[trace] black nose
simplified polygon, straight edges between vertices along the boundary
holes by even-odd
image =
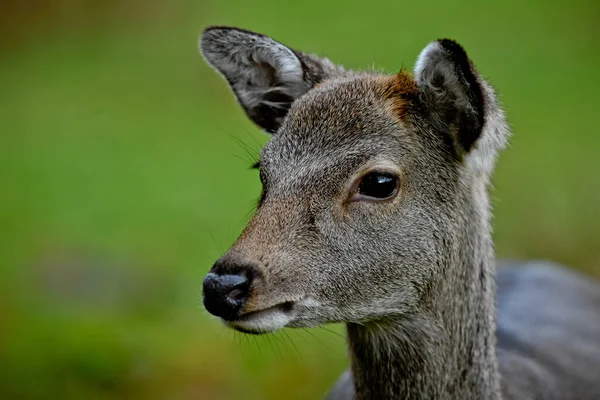
[[[221,275],[211,272],[204,278],[203,288],[204,306],[210,313],[226,320],[231,320],[238,316],[249,295],[249,290],[251,283],[250,279],[242,274],[227,274]]]

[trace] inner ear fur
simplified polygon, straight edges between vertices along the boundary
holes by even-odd
[[[431,43],[425,48],[419,57],[415,70],[416,81],[431,119],[438,129],[451,135],[457,151],[463,154],[469,153],[474,147],[483,130],[485,113],[484,95],[482,86],[478,75],[463,48],[457,42],[447,39],[443,39]]]
[[[343,68],[336,66],[328,60],[294,50],[265,35],[241,29],[228,27],[210,27],[203,32],[200,38],[200,51],[208,63],[226,79],[240,104],[249,118],[268,133],[276,133],[293,102],[317,84],[326,78],[343,72]]]

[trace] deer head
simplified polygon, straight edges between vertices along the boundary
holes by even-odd
[[[403,70],[394,75],[348,71],[325,59],[296,51],[266,36],[234,28],[212,27],[201,34],[200,49],[209,64],[226,79],[249,118],[273,136],[261,151],[259,169],[263,188],[257,212],[236,242],[215,264],[204,281],[204,303],[208,311],[222,318],[229,327],[248,333],[265,333],[285,327],[304,327],[336,322],[364,323],[435,308],[446,286],[457,282],[461,260],[472,250],[485,252],[480,258],[488,257],[489,239],[487,186],[497,152],[504,146],[509,134],[492,89],[480,77],[461,46],[449,39],[432,42],[420,54],[413,74]]]

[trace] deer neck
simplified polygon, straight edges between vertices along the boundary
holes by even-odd
[[[348,323],[347,328],[352,371],[357,399],[389,398],[408,399],[500,399],[500,384],[495,349],[495,325],[493,252],[487,218],[483,218],[471,228],[477,231],[476,235],[467,235],[456,254],[450,256],[445,267],[446,274],[437,281],[431,291],[435,297],[427,301],[418,312],[408,315],[393,316],[370,322],[363,325]]]

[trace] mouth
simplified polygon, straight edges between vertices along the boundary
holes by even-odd
[[[224,321],[225,325],[238,331],[248,334],[262,334],[276,331],[285,327],[293,318],[294,302],[284,302],[274,306],[260,310],[245,313],[233,320]]]

